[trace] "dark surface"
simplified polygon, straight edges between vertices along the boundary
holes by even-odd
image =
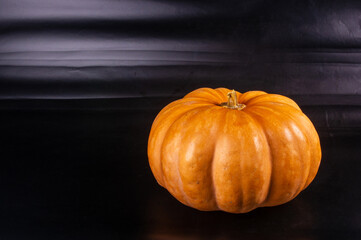
[[[361,239],[361,17],[361,2],[340,0],[308,1],[276,1],[256,0],[236,1],[100,0],[0,0],[0,239],[243,239]],[[158,112],[168,103],[199,87],[226,87],[240,91],[259,90],[286,95],[294,99],[313,122],[321,138],[323,156],[319,172],[314,182],[294,200],[282,206],[258,209],[246,214],[230,214],[219,212],[200,212],[182,205],[156,183],[149,168],[146,152],[148,136],[152,122]]]
[[[1,214],[0,237],[6,239],[123,239],[127,238],[154,239],[223,239],[236,238],[257,239],[262,238],[273,239],[288,238],[301,239],[358,239],[361,235],[360,145],[361,131],[355,131],[350,136],[341,135],[321,137],[323,156],[318,175],[312,184],[294,200],[282,206],[258,209],[246,214],[231,214],[219,212],[201,212],[184,206],[157,184],[148,165],[146,152],[148,133],[157,111],[139,109],[137,110],[110,110],[106,111],[94,110],[65,110],[3,111],[0,119],[1,145],[0,157],[1,161],[1,193],[0,200]]]

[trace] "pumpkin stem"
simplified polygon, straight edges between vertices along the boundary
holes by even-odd
[[[227,94],[228,98],[228,101],[226,102],[221,103],[220,106],[231,109],[235,109],[240,110],[244,109],[247,106],[244,104],[239,104],[237,100],[237,94],[235,90],[233,90]]]

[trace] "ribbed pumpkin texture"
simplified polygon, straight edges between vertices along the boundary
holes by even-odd
[[[188,94],[183,98],[175,101],[163,108],[154,121],[150,133],[148,145],[148,156],[151,169],[158,183],[165,188],[177,199],[185,205],[204,211],[219,210],[234,213],[241,213],[248,212],[258,207],[280,205],[293,199],[312,182],[318,170],[321,158],[321,151],[319,137],[312,123],[293,100],[281,95],[267,93],[260,91],[250,91],[243,94],[224,88],[200,88]]]

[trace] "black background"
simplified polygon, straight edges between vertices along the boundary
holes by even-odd
[[[57,1],[0,0],[0,239],[258,239],[361,239],[361,151],[361,4],[357,1],[152,1],[69,0]],[[165,105],[199,87],[226,87],[240,91],[259,90],[286,95],[294,99],[313,122],[321,138],[323,156],[318,175],[312,184],[294,200],[282,206],[258,209],[246,214],[231,214],[220,212],[201,212],[182,205],[156,183],[149,168],[146,151],[148,136],[153,119]]]

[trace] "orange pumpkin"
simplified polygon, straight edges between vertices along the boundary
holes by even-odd
[[[321,151],[319,137],[312,123],[293,100],[281,95],[271,94],[261,91],[250,91],[243,94],[224,88],[211,89],[207,88],[200,88],[169,104],[158,114],[151,128],[148,145],[148,154],[150,167],[158,183],[165,188],[177,199],[185,205],[204,211],[219,210],[234,213],[241,213],[248,212],[258,207],[279,205],[290,201],[309,185],[314,178],[318,170],[321,158]]]

